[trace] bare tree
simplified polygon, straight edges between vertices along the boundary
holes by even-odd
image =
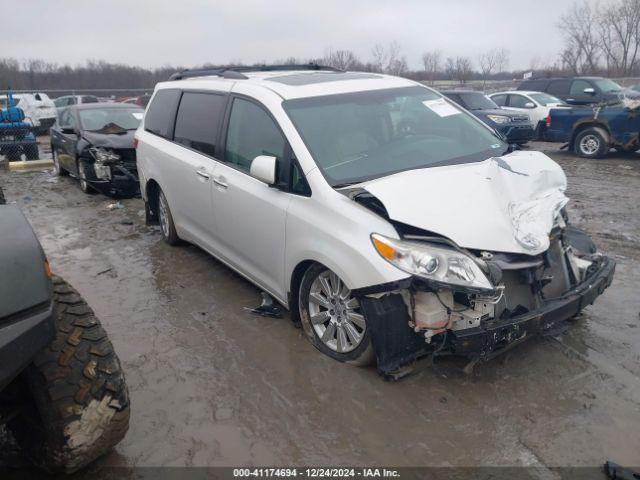
[[[403,75],[408,69],[408,64],[405,56],[401,55],[401,46],[395,41],[386,45],[376,44],[372,50],[372,63],[374,70],[395,75]]]
[[[478,63],[483,80],[483,90],[484,90],[489,76],[493,74],[496,68],[498,59],[497,49],[494,49],[479,55],[478,59]]]
[[[612,4],[603,6],[598,10],[599,26],[598,30],[600,44],[606,60],[608,73],[625,76],[631,74],[637,69],[639,60],[638,56],[640,45],[640,0],[620,0]]]
[[[438,50],[426,51],[422,56],[422,60],[427,79],[432,86],[434,84],[436,76],[440,69],[441,56],[441,52]]]
[[[593,73],[598,72],[600,56],[600,40],[597,33],[597,27],[600,22],[600,16],[597,9],[593,8],[589,2],[580,2],[572,5],[568,12],[561,16],[558,26],[564,38],[565,46],[561,54],[562,62],[575,73]]]
[[[454,59],[453,57],[447,57],[445,64],[445,71],[450,78],[464,84],[470,79],[473,73],[473,67],[471,59],[468,57],[463,57],[459,56]]]
[[[333,50],[332,48],[328,48],[325,52],[325,54],[322,60],[323,64],[343,70],[359,70],[362,64],[356,55],[351,50]]]

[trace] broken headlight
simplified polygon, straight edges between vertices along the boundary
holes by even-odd
[[[89,150],[93,157],[96,161],[105,164],[113,163],[120,160],[120,156],[116,153],[110,150],[100,147],[93,147],[89,149]]]
[[[455,249],[429,243],[399,240],[393,239],[377,234],[372,234],[371,238],[375,248],[380,255],[391,264],[408,273],[443,284],[486,290],[494,290],[493,286],[473,259],[467,255]]]
[[[110,165],[120,161],[120,156],[116,153],[102,147],[91,147],[89,150],[95,161],[94,165],[93,165],[96,177],[102,180],[112,180],[112,174]]]

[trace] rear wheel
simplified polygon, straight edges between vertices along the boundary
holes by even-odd
[[[174,246],[180,244],[180,239],[177,234],[170,209],[166,198],[163,192],[160,189],[158,200],[158,220],[161,230],[163,238],[167,244]]]
[[[6,204],[6,200],[3,191],[3,190],[0,186],[0,205],[2,205]]]
[[[371,364],[374,359],[374,354],[366,324],[365,318],[361,311],[358,301],[337,274],[318,263],[309,268],[304,275],[300,285],[299,296],[299,310],[301,322],[307,337],[316,348],[327,355],[339,361],[359,366],[365,366]]]
[[[108,451],[124,437],[128,429],[130,412],[128,391],[119,360],[107,335],[91,309],[77,292],[61,278],[53,276],[55,337],[52,343],[36,356],[32,364],[23,374],[29,391],[27,406],[21,414],[9,423],[9,427],[28,457],[39,466],[53,472],[73,472],[83,467]]]
[[[584,158],[601,158],[605,156],[609,149],[607,141],[607,135],[605,131],[596,127],[588,128],[580,132],[576,137],[574,143],[574,149],[575,153]]]

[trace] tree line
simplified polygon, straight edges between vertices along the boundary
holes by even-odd
[[[467,56],[449,56],[435,49],[425,51],[421,57],[421,67],[411,70],[400,45],[395,41],[374,46],[367,59],[363,60],[351,50],[328,48],[321,58],[287,58],[271,62],[277,64],[299,64],[312,62],[347,70],[388,73],[430,83],[438,81],[452,81],[463,83],[473,80],[508,80],[521,77],[525,71],[548,75],[569,74],[598,74],[616,77],[640,75],[640,0],[615,0],[604,5],[594,1],[577,1],[561,16],[557,26],[563,38],[563,46],[556,59],[544,60],[537,56],[532,58],[528,69],[522,70],[509,70],[510,53],[506,48],[493,48],[474,57]],[[0,58],[0,90],[11,88],[18,90],[70,90],[151,89],[158,82],[168,79],[171,74],[185,68],[169,65],[152,69],[94,60],[76,66],[62,65],[38,59],[20,61],[12,58]],[[213,66],[212,62],[198,67]],[[243,62],[233,62],[239,66]]]

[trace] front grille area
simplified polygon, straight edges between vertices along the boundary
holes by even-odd
[[[527,122],[527,124],[530,120],[528,116],[523,115],[521,116],[516,116],[512,117],[512,122],[515,123],[523,123]]]

